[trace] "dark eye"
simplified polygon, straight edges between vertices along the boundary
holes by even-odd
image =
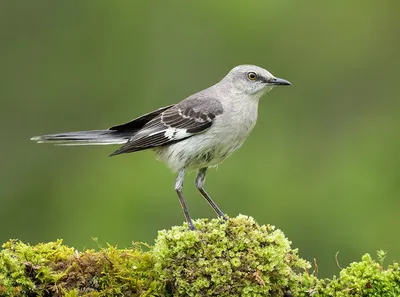
[[[249,72],[247,75],[247,76],[249,80],[253,80],[257,79],[257,74],[254,72]]]

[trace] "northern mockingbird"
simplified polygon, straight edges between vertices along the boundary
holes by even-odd
[[[275,86],[282,85],[291,85],[288,81],[274,76],[265,69],[252,65],[241,65],[232,69],[221,81],[210,87],[192,95],[177,104],[166,106],[144,115],[124,124],[114,126],[106,130],[98,130],[71,132],[38,136],[30,138],[39,143],[54,143],[68,145],[87,145],[124,144],[110,156],[150,149],[155,151],[159,159],[165,162],[173,171],[179,173],[175,182],[175,188],[190,230],[195,229],[187,208],[182,192],[185,171],[196,169],[198,173],[195,180],[196,187],[219,216],[226,220],[226,216],[205,191],[204,186],[207,169],[218,165],[235,151],[240,148],[254,127],[257,119],[258,100]]]

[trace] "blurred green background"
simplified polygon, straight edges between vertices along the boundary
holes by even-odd
[[[258,124],[244,147],[217,169],[209,172],[206,188],[222,209],[232,217],[240,213],[253,216],[260,224],[272,224],[283,230],[307,260],[317,259],[320,277],[338,273],[334,255],[339,251],[340,266],[359,259],[363,253],[383,249],[389,252],[388,261],[400,261],[400,239],[398,232],[400,221],[400,58],[400,1],[316,1],[117,1],[2,1],[0,5],[0,101],[1,162],[0,181],[0,243],[15,237],[32,244],[63,238],[65,243],[79,249],[96,246],[91,237],[98,237],[100,242],[126,247],[134,240],[152,244],[158,230],[182,223],[184,218],[173,188],[175,177],[163,164],[155,160],[151,151],[110,158],[106,156],[118,147],[55,147],[51,145],[37,145],[29,140],[30,136],[67,131],[104,128],[126,121],[157,108],[174,103],[218,81],[234,66],[247,63],[256,64],[292,82],[292,87],[275,89],[260,101]],[[193,218],[214,217],[213,211],[194,188],[194,172],[186,177],[184,192]]]

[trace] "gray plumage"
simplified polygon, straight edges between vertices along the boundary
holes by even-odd
[[[182,189],[185,170],[198,169],[199,173],[196,179],[196,186],[220,217],[227,218],[205,191],[203,187],[207,168],[218,165],[241,146],[254,127],[257,119],[258,100],[275,85],[291,85],[288,81],[275,77],[265,69],[252,65],[242,65],[234,68],[218,83],[189,97],[177,104],[161,108],[121,125],[111,127],[107,130],[98,130],[71,132],[33,137],[32,140],[42,143],[50,142],[65,145],[83,145],[124,144],[120,148],[111,154],[111,156],[148,149],[154,149],[159,159],[163,161],[174,171],[179,171],[175,185],[175,189],[178,195],[190,229],[195,229],[187,209],[182,193]]]

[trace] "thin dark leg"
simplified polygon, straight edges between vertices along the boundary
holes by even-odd
[[[221,210],[211,198],[206,191],[205,191],[203,186],[204,186],[207,168],[204,168],[200,169],[196,177],[195,183],[197,188],[203,196],[215,211],[219,217],[221,217],[226,220],[227,220],[227,218],[223,212]]]
[[[179,198],[180,203],[184,213],[188,226],[190,230],[196,230],[196,229],[189,214],[182,192],[184,177],[184,169],[183,169],[179,171],[178,176],[175,182],[175,190]]]

